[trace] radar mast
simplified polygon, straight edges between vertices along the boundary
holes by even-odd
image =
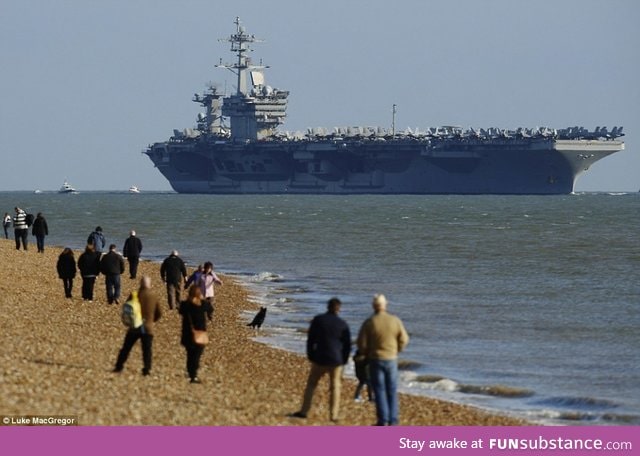
[[[266,85],[263,70],[270,67],[263,65],[254,65],[247,54],[252,51],[251,44],[264,41],[246,32],[245,27],[241,25],[240,17],[235,18],[236,32],[227,38],[218,40],[231,43],[231,51],[237,55],[237,62],[230,64],[224,64],[220,62],[216,67],[231,70],[237,77],[237,84],[236,93],[223,99],[222,115],[230,118],[231,134],[233,139],[242,141],[263,139],[274,134],[277,126],[284,122],[287,100],[289,92],[276,89]]]

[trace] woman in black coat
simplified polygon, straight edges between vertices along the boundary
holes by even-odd
[[[186,365],[191,383],[201,383],[197,376],[201,356],[204,350],[205,345],[195,343],[193,337],[192,328],[197,330],[206,331],[206,320],[212,321],[213,309],[211,305],[208,301],[202,299],[202,293],[200,287],[194,284],[189,289],[187,300],[180,302],[179,312],[182,316],[182,326],[181,343],[186,349],[187,360]]]
[[[45,238],[48,234],[48,226],[46,220],[43,216],[41,212],[39,212],[36,217],[32,227],[32,234],[36,237],[38,252],[40,253],[44,253],[44,242]]]
[[[66,247],[59,256],[57,264],[57,269],[58,275],[63,281],[65,296],[68,298],[72,298],[73,279],[76,274],[76,264],[73,252],[70,248]]]

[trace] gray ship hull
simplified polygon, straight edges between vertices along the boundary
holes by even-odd
[[[168,180],[175,191],[181,193],[226,194],[531,194],[567,194],[573,192],[576,179],[595,162],[624,148],[622,141],[604,140],[512,139],[499,141],[393,141],[388,143],[371,141],[261,141],[238,144],[220,141],[212,144],[204,140],[174,141],[153,144],[147,153],[158,169]]]

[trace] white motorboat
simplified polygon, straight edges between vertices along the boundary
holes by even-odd
[[[134,185],[132,185],[129,189],[129,193],[140,193],[140,191],[138,187]]]
[[[59,190],[59,193],[77,193],[77,190],[65,180],[65,181]]]

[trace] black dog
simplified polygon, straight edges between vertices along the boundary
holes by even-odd
[[[251,323],[247,324],[247,326],[250,326],[254,328],[254,329],[258,328],[259,329],[263,323],[265,319],[267,311],[267,307],[261,307],[259,311],[254,318]]]

